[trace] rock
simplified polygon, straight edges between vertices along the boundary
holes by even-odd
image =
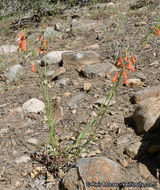
[[[149,65],[154,66],[159,65],[159,61],[157,60],[154,61]]]
[[[151,155],[156,153],[159,152],[160,152],[160,144],[156,144],[158,145],[152,145],[147,149],[147,153],[151,154]]]
[[[61,27],[60,23],[55,23],[55,30],[57,31],[61,31]]]
[[[147,25],[147,22],[146,21],[143,21],[135,23],[136,28],[137,27]]]
[[[22,156],[15,161],[17,164],[22,163],[26,163],[30,161],[32,159],[28,156],[24,155],[25,156]]]
[[[51,78],[50,81],[54,80],[55,78],[62,74],[66,72],[66,69],[63,67],[59,67],[58,69],[47,72],[48,79],[49,78]]]
[[[74,168],[70,169],[64,177],[62,181],[62,185],[60,189],[73,190],[82,190],[84,189],[89,190],[93,190],[96,188],[92,186],[90,186],[92,181],[93,182],[111,182],[111,183],[116,181],[117,183],[121,181],[122,179],[122,175],[120,170],[120,166],[116,163],[109,159],[105,157],[93,157],[89,158],[82,158],[77,161],[78,172],[76,168]],[[99,188],[102,189],[104,188]],[[83,184],[82,182],[83,180]]]
[[[27,140],[28,143],[33,145],[37,145],[38,144],[38,140],[34,138],[31,138]]]
[[[55,38],[62,39],[62,34],[59,32],[55,30],[51,27],[46,27],[45,32],[44,33],[45,37],[50,38]]]
[[[151,175],[150,171],[148,169],[145,165],[140,163],[139,166],[139,171],[142,177],[145,179],[149,178]]]
[[[85,97],[86,96],[82,93],[78,94],[72,97],[67,101],[67,105],[68,105],[70,109],[75,109],[79,106],[76,104],[79,104]]]
[[[83,86],[84,91],[89,91],[90,90],[92,85],[90,84],[92,83],[85,82]]]
[[[130,141],[131,143],[132,135],[133,134],[127,134],[120,136],[117,140],[117,145],[128,144]]]
[[[132,103],[137,103],[147,98],[153,97],[157,97],[160,96],[160,85],[155,86],[150,88],[147,88],[143,90],[137,92],[133,94],[133,96],[131,98]]]
[[[128,155],[132,158],[137,158],[138,156],[139,151],[141,144],[141,142],[136,142],[132,144],[125,148],[125,151],[127,154]]]
[[[62,87],[68,85],[70,81],[70,79],[66,78],[62,78],[58,80],[57,81],[55,87]]]
[[[82,51],[78,52],[67,52],[63,53],[62,58],[63,64],[65,65],[69,64],[67,65],[73,65],[71,64],[79,66],[82,65],[92,64],[96,63],[100,63],[100,61],[98,57],[98,54],[92,51]]]
[[[9,80],[7,81],[12,82],[14,80],[18,79],[18,78],[22,73],[22,68],[24,68],[20,65],[19,64],[15,65],[9,69],[7,73],[6,72],[5,77]]]
[[[136,124],[137,133],[141,134],[142,133],[150,131],[148,130],[153,130],[159,128],[160,126],[160,98],[158,97],[152,97],[150,98],[144,99],[144,100],[138,103],[139,104],[134,107],[136,107],[134,112],[133,114],[133,118]]]
[[[113,72],[114,71],[116,71],[117,70],[115,66],[109,63],[104,63],[100,64],[97,64],[87,65],[82,68],[82,73],[85,77],[90,78],[98,77],[99,76],[101,77]]]
[[[128,86],[131,87],[142,86],[143,84],[140,79],[128,79]]]
[[[73,168],[69,170],[62,180],[61,184],[60,185],[60,190],[65,190],[63,189],[68,190],[81,190],[85,189],[83,187],[83,183],[79,177],[77,173],[77,169],[75,168]]]
[[[17,51],[18,50],[18,46],[10,45],[2,45],[0,48],[0,55],[9,53],[13,53]]]
[[[140,73],[136,73],[135,76],[143,81],[145,81],[147,78],[143,73],[139,72]]]
[[[66,51],[54,51],[49,53],[43,57],[41,62],[41,66],[44,66],[45,64],[46,61],[46,64],[51,65],[58,65],[62,60],[62,55],[64,52],[68,52]]]
[[[35,98],[33,98],[29,100],[22,105],[22,107],[25,111],[30,112],[36,112],[34,113],[44,112],[45,108],[45,104],[41,101]]]
[[[147,5],[147,0],[137,0],[136,2],[130,5],[130,9],[134,10],[137,9],[138,9],[146,5]]]

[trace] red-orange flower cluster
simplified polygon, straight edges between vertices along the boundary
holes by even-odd
[[[45,38],[43,34],[43,37],[41,34],[39,37],[40,45],[39,54],[41,54],[41,52],[45,53],[47,48],[48,48],[48,42]],[[44,27],[43,28],[44,30]]]
[[[24,41],[25,32],[21,33],[23,32],[20,32],[17,37],[18,38],[20,38],[18,44],[19,48],[17,48],[23,50],[21,51],[26,51],[26,49],[27,41]]]
[[[123,74],[125,84],[128,85],[126,70],[126,68],[127,68],[132,71],[133,71],[135,70],[132,64],[135,64],[136,61],[135,60],[133,53],[131,53],[131,57],[132,63],[131,65],[130,57],[129,59],[126,51],[123,51],[123,53],[125,53],[124,59],[124,63],[123,61],[122,63],[123,57],[120,57],[117,63],[116,62],[116,66],[119,68],[122,68],[122,76]],[[116,73],[113,78],[112,81],[113,82],[117,79],[118,75],[118,73]]]
[[[156,35],[159,36],[159,32],[160,30],[158,26],[154,26],[152,27],[153,33],[154,34]]]

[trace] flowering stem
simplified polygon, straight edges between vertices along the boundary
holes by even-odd
[[[89,125],[85,130],[81,132],[77,139],[75,143],[71,145],[67,151],[66,157],[69,153],[70,153],[72,149],[76,147],[84,138],[87,134],[87,133],[89,130],[93,125],[101,113],[106,103],[107,101],[107,103],[106,107],[101,116],[98,122],[95,127],[94,131],[90,133],[89,134],[88,140],[84,143],[82,147],[79,147],[75,153],[74,152],[73,158],[77,157],[77,156],[86,146],[94,137],[95,134],[101,122],[104,117],[105,113],[107,113],[107,109],[113,96],[115,92],[117,87],[118,87],[122,74],[122,70],[120,73],[119,71],[119,76],[115,84],[112,89],[108,94],[105,101],[103,102],[105,103],[102,103],[100,108],[97,114],[91,121]]]

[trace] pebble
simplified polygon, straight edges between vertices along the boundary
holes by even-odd
[[[38,140],[34,138],[31,138],[27,140],[28,143],[33,145],[37,145],[38,144]]]
[[[24,155],[25,156],[22,156],[15,161],[17,164],[22,163],[26,163],[30,161],[32,159],[28,156]]]
[[[70,81],[70,79],[66,78],[62,78],[58,80],[57,79],[55,87],[62,87],[68,85]]]
[[[92,83],[85,82],[83,86],[84,91],[89,91],[90,90],[92,85],[90,84]]]
[[[135,23],[135,25],[136,27],[141,26],[147,25],[147,22],[146,21],[143,21]]]
[[[71,93],[67,92],[65,92],[64,95],[66,97],[70,97],[71,95]]]
[[[45,108],[45,104],[41,101],[35,98],[33,98],[29,100],[22,105],[22,107],[25,111],[37,113],[42,112],[44,112]]]

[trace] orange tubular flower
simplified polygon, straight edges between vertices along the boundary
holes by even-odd
[[[131,71],[135,71],[135,70],[130,61],[130,59],[128,59],[128,67]]]
[[[46,47],[48,47],[48,42],[46,40]]]
[[[124,61],[127,62],[127,53]]]
[[[133,53],[131,53],[132,63],[135,64],[135,59]]]
[[[33,73],[35,69],[34,65],[35,67],[35,63],[33,61],[32,67],[32,71]]]
[[[26,48],[27,42],[24,42],[24,43],[21,49],[23,50],[21,51],[26,51]]]
[[[17,37],[18,38],[23,34],[20,32]]]
[[[127,87],[128,85],[127,76],[125,70],[125,66],[123,64],[123,73],[124,81],[126,85]]]
[[[120,66],[122,59],[122,58],[121,56],[116,65],[117,67]]]
[[[159,28],[157,28],[155,33],[156,33],[157,36],[159,36]]]
[[[118,73],[116,73],[113,78],[112,81],[113,82],[117,79]]]

